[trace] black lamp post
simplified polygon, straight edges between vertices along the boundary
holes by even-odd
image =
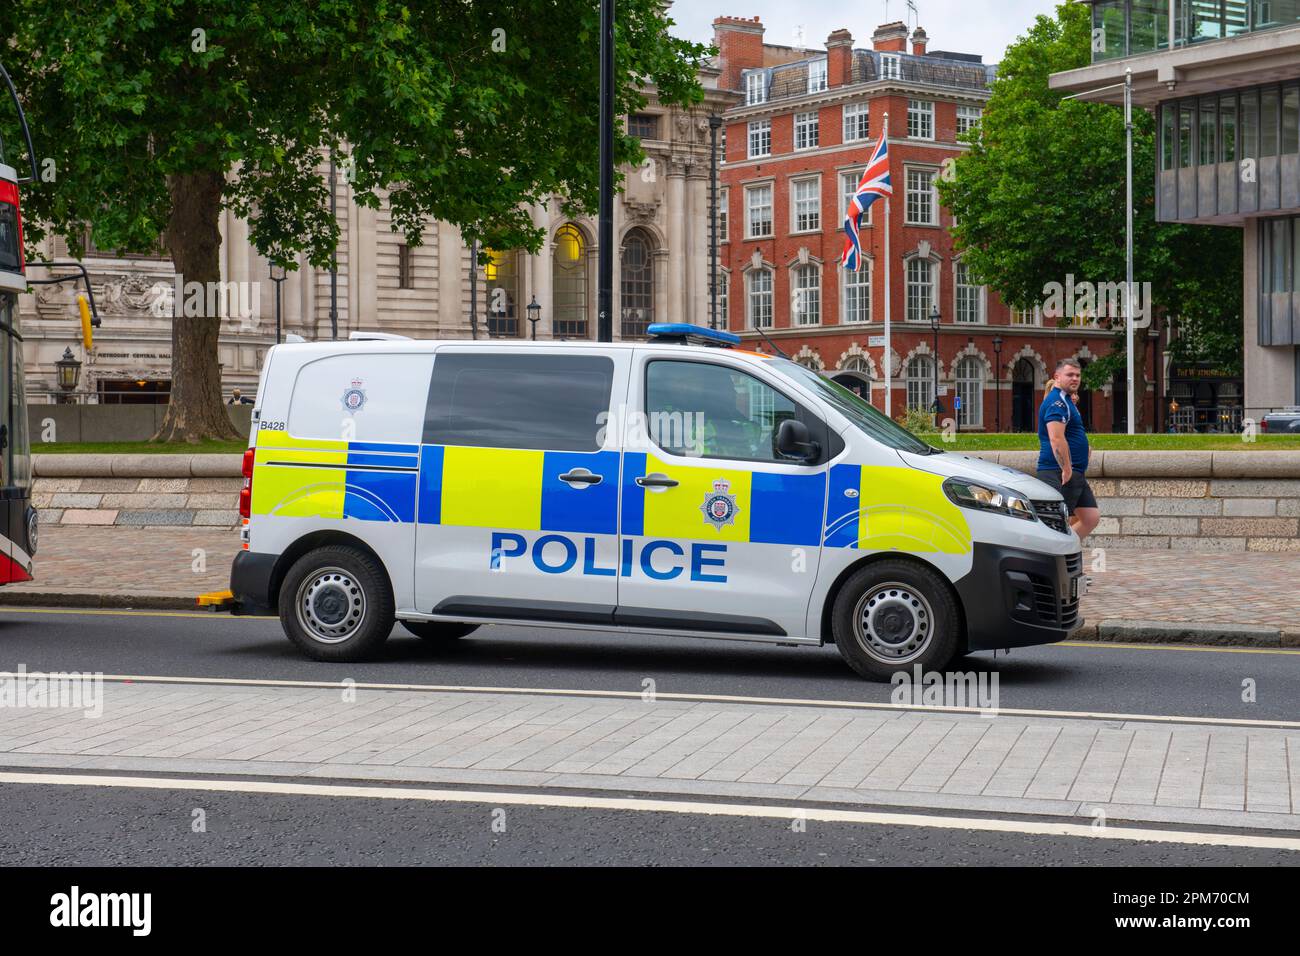
[[[1158,315],[1153,321],[1152,327],[1151,340],[1153,351],[1154,402],[1153,431],[1158,434],[1163,432],[1162,420],[1163,408],[1162,392],[1163,368],[1160,351],[1161,347],[1161,337],[1163,330],[1161,319]]]
[[[1001,367],[1000,356],[1004,339],[999,335],[995,335],[992,341],[992,345],[995,355],[995,428],[997,432],[1001,433],[1000,420],[1000,385]]]
[[[930,322],[932,328],[934,345],[933,368],[933,411],[936,417],[943,413],[943,406],[939,398],[939,332],[941,321],[941,316],[936,303],[931,305]]]
[[[271,263],[269,269],[270,278],[275,284],[275,312],[276,334],[276,344],[280,344],[281,340],[281,285],[287,278],[287,270],[285,266]]]
[[[82,363],[74,357],[69,347],[65,347],[65,351],[60,360],[55,363],[56,368],[58,385],[65,392],[65,403],[74,404],[75,400],[73,393],[78,385]]]
[[[526,307],[527,319],[530,324],[531,332],[531,339],[536,342],[536,329],[537,323],[540,319],[541,307],[537,302],[534,294],[531,298],[530,302]]]
[[[710,228],[709,233],[710,255],[710,328],[719,328],[717,280],[718,276],[718,250],[719,246],[718,227],[718,206],[717,183],[718,162],[717,149],[718,130],[723,124],[722,118],[712,114],[709,118],[711,158],[710,169]],[[727,323],[726,317],[722,317],[722,327],[726,327]]]

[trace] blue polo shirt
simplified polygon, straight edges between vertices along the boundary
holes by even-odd
[[[1041,471],[1061,471],[1060,466],[1052,452],[1047,427],[1048,422],[1058,421],[1066,423],[1065,436],[1069,450],[1072,470],[1082,473],[1086,471],[1089,458],[1089,445],[1081,414],[1067,393],[1053,386],[1046,394],[1039,410],[1038,421],[1038,435],[1040,442],[1040,453],[1037,469]]]

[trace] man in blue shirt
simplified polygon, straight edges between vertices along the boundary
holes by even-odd
[[[1076,398],[1081,382],[1081,367],[1073,358],[1058,362],[1039,410],[1038,423],[1040,454],[1037,466],[1037,477],[1061,492],[1070,514],[1070,525],[1082,541],[1099,524],[1100,512],[1096,499],[1086,480],[1089,451],[1089,445],[1081,414],[1076,406]]]

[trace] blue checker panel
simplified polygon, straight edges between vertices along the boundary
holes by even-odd
[[[547,451],[544,455],[541,504],[541,530],[579,533],[612,535],[617,533],[619,454],[613,451],[589,453]],[[582,486],[561,481],[559,476],[575,469],[584,469],[603,478],[599,484]]]
[[[827,479],[824,472],[800,475],[753,472],[751,481],[750,543],[759,543],[818,546],[821,542],[825,491]]]
[[[426,445],[421,447],[418,492],[418,519],[421,524],[441,524],[441,500],[444,447],[440,445]]]
[[[623,463],[623,487],[621,525],[622,534],[630,536],[640,536],[644,534],[644,503],[645,489],[635,483],[635,478],[646,474],[647,455],[642,452],[625,452]]]
[[[413,522],[415,518],[416,476],[414,472],[381,472],[349,470],[346,474],[343,514],[345,518],[375,521]]]
[[[859,513],[861,506],[861,468],[857,465],[836,465],[830,470],[828,497],[826,512],[826,529],[825,546],[832,547],[856,548],[859,537]],[[853,496],[846,495],[846,491],[853,491]]]

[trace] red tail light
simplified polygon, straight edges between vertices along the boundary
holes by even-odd
[[[250,448],[245,451],[242,463],[242,471],[245,481],[239,497],[239,511],[242,518],[251,518],[251,497],[254,457],[254,448]]]
[[[1263,418],[1260,422],[1260,430],[1263,432],[1267,432],[1268,428],[1268,423],[1267,418]]]

